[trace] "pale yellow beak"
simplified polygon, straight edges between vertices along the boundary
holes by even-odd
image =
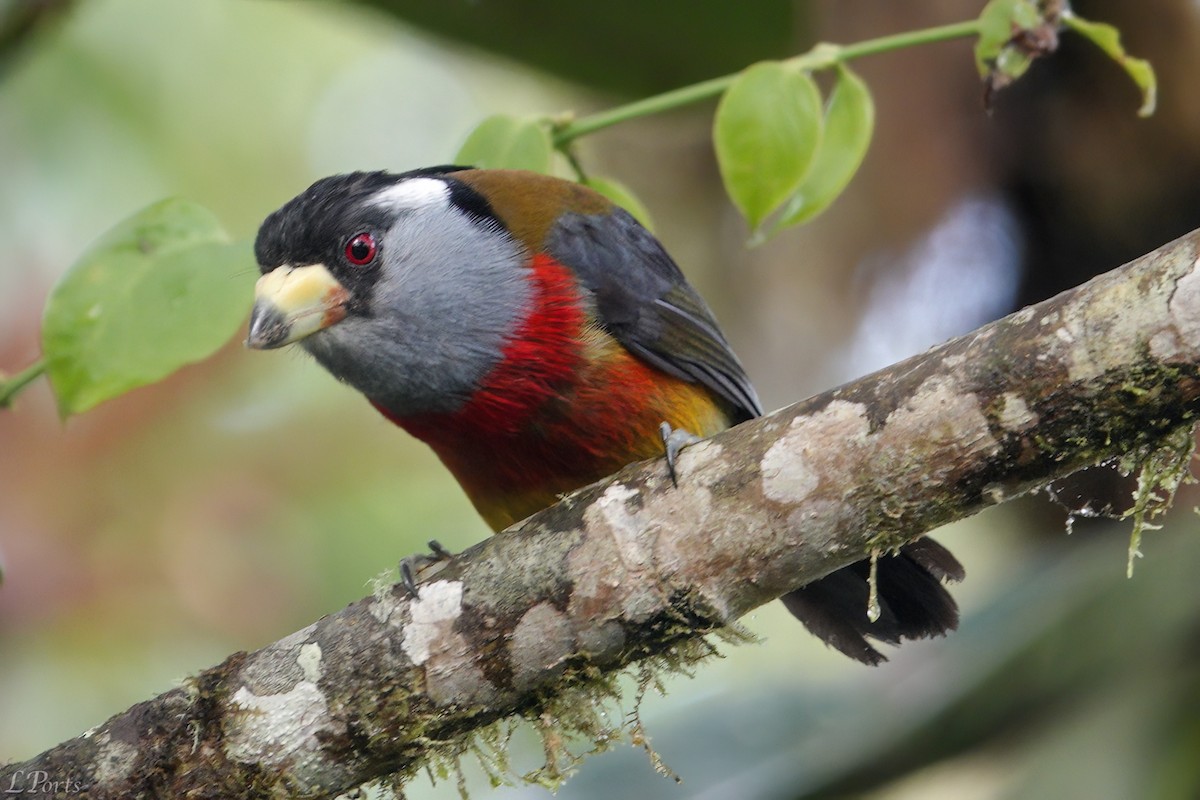
[[[295,342],[337,323],[346,316],[346,307],[350,294],[322,263],[298,267],[281,266],[259,278],[255,291],[256,300],[251,314],[247,346],[256,349],[271,349]]]

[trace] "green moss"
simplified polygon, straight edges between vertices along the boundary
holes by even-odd
[[[1190,465],[1195,448],[1194,427],[1191,423],[1177,427],[1154,445],[1139,449],[1125,455],[1118,463],[1118,468],[1125,474],[1138,473],[1137,487],[1133,494],[1134,505],[1122,515],[1133,520],[1127,563],[1127,575],[1132,577],[1135,559],[1141,557],[1140,546],[1143,531],[1161,528],[1149,521],[1168,511],[1181,484],[1195,480],[1190,474]]]
[[[571,673],[565,690],[544,699],[535,710],[526,715],[542,740],[545,761],[542,766],[521,776],[519,780],[556,791],[587,756],[607,750],[621,738],[621,729],[610,722],[620,695],[618,674],[604,674],[593,667],[586,666]]]
[[[630,669],[610,673],[588,663],[570,666],[560,679],[558,692],[540,698],[519,716],[510,716],[457,738],[437,742],[423,741],[428,756],[419,767],[414,765],[390,783],[397,792],[417,768],[424,768],[433,782],[454,780],[464,798],[468,796],[463,774],[463,758],[475,758],[493,787],[529,783],[554,791],[561,787],[586,758],[625,741],[646,751],[652,767],[662,775],[679,780],[653,748],[640,714],[642,700],[652,691],[665,695],[665,679],[674,673],[690,676],[695,665],[720,653],[714,643],[705,638],[682,638],[663,652],[645,655]],[[514,731],[524,722],[531,725],[542,741],[545,762],[538,768],[520,775],[514,770],[507,754]],[[754,637],[739,625],[713,631],[722,640],[734,642],[752,641]],[[623,677],[631,676],[635,686],[632,710],[627,713],[621,707]],[[680,620],[680,634],[695,632]]]
[[[381,572],[372,578],[369,582],[371,593],[377,602],[386,602],[391,600],[391,594],[393,585],[397,582],[397,569],[389,569]]]

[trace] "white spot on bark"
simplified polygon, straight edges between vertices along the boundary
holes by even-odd
[[[1069,380],[1073,382],[1084,382],[1103,374],[1103,366],[1097,362],[1088,346],[1088,339],[1084,336],[1083,341],[1076,345],[1076,337],[1064,328],[1060,328],[1056,333],[1057,337],[1069,346],[1066,355],[1066,361]],[[1074,321],[1070,324],[1078,325],[1079,321]]]
[[[1007,430],[1015,432],[1023,431],[1038,424],[1038,415],[1030,411],[1024,399],[1015,393],[1009,392],[1001,396],[1000,400],[1001,404],[998,413],[998,420],[1001,426]]]
[[[837,431],[836,435],[844,439],[835,446],[850,448],[864,441],[870,431],[863,404],[835,401],[818,412],[793,418],[788,430],[765,454],[760,465],[765,496],[773,501],[789,504],[800,504],[818,487],[823,469],[815,468],[813,463],[825,461],[824,454],[818,451],[831,444],[828,437],[819,439],[815,435],[820,431]]]
[[[920,477],[921,482],[941,482],[943,476],[933,473],[953,470],[957,465],[958,455],[981,451],[990,455],[998,451],[999,445],[988,429],[987,420],[974,393],[961,391],[953,381],[943,377],[934,377],[924,382],[907,402],[890,414],[881,432],[884,443],[881,451],[905,454],[905,460],[915,458],[914,447],[923,449],[933,446],[947,451],[936,465],[919,463],[903,465],[912,468],[930,468],[931,472]]]
[[[226,752],[232,760],[267,767],[289,764],[294,767],[296,762],[316,758],[320,745],[318,733],[332,729],[326,698],[316,683],[302,679],[288,692],[258,696],[242,685],[231,698],[231,705],[240,711],[227,716],[224,740]]]
[[[101,786],[115,784],[126,779],[137,762],[139,752],[137,747],[127,742],[112,739],[109,733],[103,732],[97,740],[97,755],[94,762],[96,767],[95,782]]]
[[[440,580],[420,585],[418,597],[406,603],[395,601],[389,596],[378,596],[370,611],[378,620],[403,630],[402,649],[415,666],[423,667],[425,692],[437,704],[491,704],[495,699],[496,691],[477,664],[478,656],[463,635],[454,629],[455,622],[462,615],[463,581]],[[409,608],[407,615],[398,609]]]
[[[1032,307],[1026,307],[1014,313],[1009,316],[1009,322],[1014,325],[1023,325],[1032,321],[1035,313]]]
[[[1168,306],[1169,318],[1178,337],[1177,341],[1179,348],[1189,352],[1200,350],[1200,258],[1193,265],[1193,269],[1177,281],[1175,289]],[[1155,351],[1153,339],[1150,347],[1155,356],[1160,354]]]
[[[582,630],[616,617],[638,622],[662,610],[669,601],[673,581],[680,576],[684,584],[693,585],[698,578],[713,574],[699,565],[721,549],[712,545],[714,532],[708,518],[712,510],[712,494],[705,484],[720,467],[705,468],[705,482],[699,479],[699,469],[694,468],[667,492],[644,496],[645,508],[630,500],[639,495],[624,485],[612,484],[584,515],[584,525],[592,533],[569,555],[568,571],[574,582],[567,614]],[[589,642],[589,647],[607,648],[612,636]]]
[[[629,506],[627,501],[637,496],[637,492],[621,484],[613,484],[604,493],[594,506],[609,534],[616,543],[621,561],[627,570],[639,570],[649,564],[651,552],[639,535],[642,526],[637,512]]]
[[[315,642],[310,642],[302,645],[297,658],[297,662],[302,669],[305,680],[315,683],[319,681],[322,671],[321,664],[322,652],[320,646]]]
[[[1114,366],[1135,363],[1140,356],[1140,349],[1145,341],[1146,331],[1153,329],[1153,324],[1166,317],[1165,295],[1152,289],[1142,290],[1136,281],[1100,281],[1085,300],[1077,299],[1062,312],[1062,327],[1054,333],[1066,346],[1058,352],[1067,367],[1069,381],[1084,382],[1097,378]]]
[[[602,496],[595,502],[595,506],[608,522],[627,524],[630,515],[625,502],[639,495],[637,491],[621,483],[614,483],[606,489]]]
[[[790,436],[786,435],[768,449],[761,463],[761,470],[764,495],[775,502],[794,504],[802,502],[819,485],[819,477],[814,471],[800,452],[793,452]]]
[[[421,666],[429,659],[433,642],[449,632],[451,626],[461,613],[463,588],[462,581],[436,581],[420,587],[420,596],[410,602],[410,619],[404,630],[402,648],[415,665]]]
[[[1150,354],[1156,359],[1165,361],[1177,358],[1186,352],[1184,344],[1174,328],[1166,328],[1153,335],[1149,341]]]
[[[604,610],[620,606],[622,615],[634,620],[641,619],[662,606],[661,593],[654,588],[655,582],[646,579],[645,574],[654,569],[650,538],[643,529],[643,513],[629,502],[639,494],[621,483],[614,483],[608,487],[600,498],[584,514],[584,524],[597,533],[570,554],[568,568],[575,581],[569,609],[571,616],[578,619],[592,619]],[[666,494],[691,498],[695,496],[695,486],[686,483]]]

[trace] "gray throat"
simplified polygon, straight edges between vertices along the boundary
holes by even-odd
[[[303,341],[303,345],[331,374],[348,383],[395,416],[457,411],[464,405],[503,356],[504,347],[530,309],[532,291],[527,253],[507,232],[479,224],[454,207],[424,208],[403,211],[380,243],[384,262],[365,314],[354,314]]]

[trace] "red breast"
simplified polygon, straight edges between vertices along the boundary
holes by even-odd
[[[414,436],[429,444],[459,481],[481,515],[497,531],[557,501],[559,496],[606,476],[635,461],[661,456],[664,447],[657,430],[663,421],[705,437],[730,426],[728,416],[705,388],[664,373],[635,357],[598,325],[572,271],[546,254],[531,258],[529,279],[534,285],[532,306],[505,347],[502,359],[463,408],[453,413],[396,417],[380,406],[379,410]]]

